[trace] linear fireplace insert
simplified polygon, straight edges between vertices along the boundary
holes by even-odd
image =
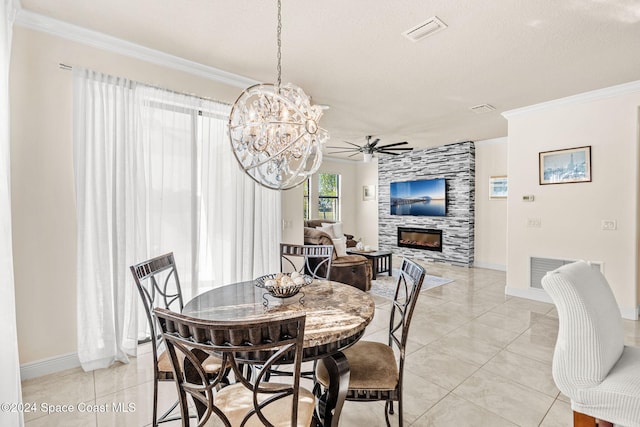
[[[411,248],[435,251],[442,251],[442,230],[402,227],[397,227],[397,243],[398,247],[407,247]]]

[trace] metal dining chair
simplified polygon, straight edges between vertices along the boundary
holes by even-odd
[[[284,243],[280,243],[280,272],[289,272],[296,271],[302,274],[307,274],[316,279],[328,279],[329,277],[334,248],[329,245],[299,245]]]
[[[150,335],[154,364],[153,426],[163,422],[176,420],[180,417],[169,417],[170,413],[177,407],[178,401],[164,413],[158,417],[158,381],[173,381],[173,373],[170,360],[165,348],[160,329],[152,312],[155,307],[161,307],[181,311],[183,307],[183,301],[179,278],[173,253],[168,253],[134,265],[130,267],[137,288],[141,297],[147,318]],[[213,357],[207,360],[205,366],[209,376],[218,373],[222,365],[220,359]]]
[[[343,352],[349,364],[350,370],[349,386],[346,399],[350,401],[385,401],[385,417],[387,426],[390,426],[389,414],[393,414],[393,402],[398,401],[398,408],[399,426],[403,426],[403,374],[405,358],[405,351],[410,324],[418,296],[422,286],[426,273],[423,267],[408,259],[403,259],[397,283],[390,316],[388,335],[388,344],[360,340]],[[321,359],[316,366],[316,377],[319,385],[325,389],[329,386],[329,373]],[[394,348],[400,354],[397,362]],[[316,388],[318,395],[322,392]]]
[[[300,376],[306,315],[298,313],[276,317],[266,317],[243,322],[202,320],[160,308],[153,310],[159,321],[175,374],[174,378],[178,388],[183,427],[189,426],[190,401],[194,404],[199,426],[209,425],[246,426],[311,426],[316,399],[311,392],[300,386]],[[223,387],[224,376],[221,372],[209,382],[202,361],[213,354],[220,356],[225,364],[229,366],[235,378],[234,384]],[[292,363],[293,380],[288,383],[266,382],[265,375],[274,363]],[[256,376],[248,377],[242,365],[262,365]]]

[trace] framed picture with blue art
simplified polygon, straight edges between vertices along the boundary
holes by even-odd
[[[591,182],[591,146],[585,146],[573,148],[543,152],[539,152],[539,185],[590,182]]]
[[[489,180],[489,199],[494,200],[507,199],[508,191],[508,180],[507,176],[491,176]]]

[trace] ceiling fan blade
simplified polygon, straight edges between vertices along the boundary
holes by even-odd
[[[348,156],[348,157],[352,157],[357,155],[361,153],[357,152],[353,154]]]
[[[351,149],[348,149],[344,150],[328,152],[328,154],[346,153],[355,153],[356,154],[360,151],[352,149]]]
[[[387,149],[385,148],[392,147],[401,145],[405,145],[409,143],[406,141],[402,142],[400,142],[383,145],[377,148],[383,149]]]
[[[362,147],[358,145],[350,142],[348,141],[343,140],[343,142],[344,142],[358,148]]]
[[[384,151],[380,150],[376,152],[380,153],[394,155],[396,156],[401,154],[402,153],[398,153],[390,151]]]
[[[359,150],[360,147],[354,148],[347,147],[341,146],[327,146],[327,148],[339,149],[350,150]]]
[[[371,144],[370,142],[370,147],[373,148],[375,147],[380,140],[380,138],[376,138]]]
[[[410,151],[414,149],[410,147],[399,147],[389,148],[383,147],[379,147],[375,150],[377,151],[382,150],[395,150],[406,151]]]

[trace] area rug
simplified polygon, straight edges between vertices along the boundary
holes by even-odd
[[[397,274],[394,270],[394,276],[389,276],[379,275],[376,280],[372,280],[372,286],[370,290],[371,293],[389,299],[393,299],[397,282]],[[420,292],[453,282],[453,279],[446,278],[428,275],[426,275]]]

